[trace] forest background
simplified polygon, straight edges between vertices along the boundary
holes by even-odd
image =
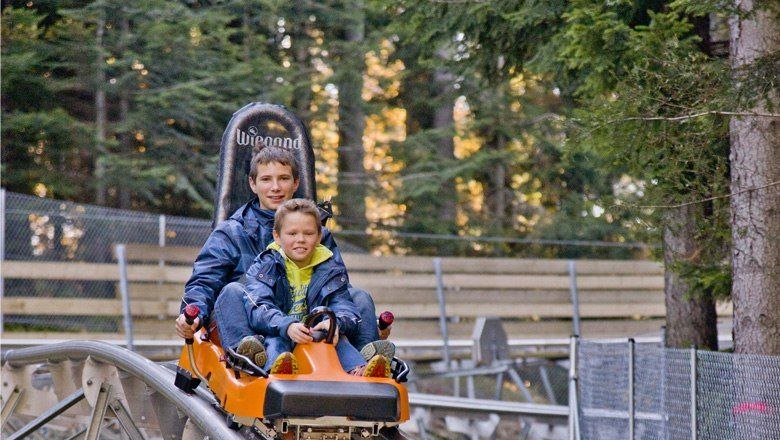
[[[252,101],[283,104],[300,116],[310,130],[317,160],[318,197],[332,200],[337,214],[332,227],[345,233],[350,244],[377,253],[397,253],[578,258],[663,258],[666,267],[667,345],[717,348],[714,302],[731,296],[735,306],[735,346],[738,351],[780,355],[780,166],[778,130],[778,11],[776,2],[748,1],[444,0],[238,1],[153,0],[125,1],[2,1],[2,184],[7,190],[57,199],[159,213],[207,218],[211,216],[220,139],[233,112]],[[420,237],[453,238],[421,242]]]

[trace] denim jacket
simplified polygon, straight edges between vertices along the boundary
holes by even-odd
[[[289,325],[297,321],[285,312],[291,308],[290,286],[286,275],[284,258],[279,252],[269,249],[260,254],[247,272],[247,285],[244,303],[252,329],[258,333],[267,336],[280,336],[289,340],[287,333]],[[333,311],[337,319],[340,333],[352,334],[357,330],[358,312],[347,289],[349,282],[344,264],[330,257],[329,259],[315,266],[307,292],[307,304],[309,310],[322,306],[327,306]]]

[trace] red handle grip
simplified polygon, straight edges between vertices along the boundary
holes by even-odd
[[[380,314],[378,321],[378,327],[381,331],[392,325],[394,320],[394,316],[392,312],[388,311],[385,311]]]
[[[189,325],[193,325],[194,321],[198,316],[200,312],[199,306],[192,304],[186,306],[183,313],[185,317],[185,322]],[[194,340],[193,338],[185,338],[185,344],[193,344]]]

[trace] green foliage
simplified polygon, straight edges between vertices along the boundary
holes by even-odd
[[[582,151],[576,161],[561,145],[565,135],[564,117],[569,96],[559,91],[565,77],[546,73],[540,76],[538,66],[553,66],[549,59],[557,54],[560,41],[553,38],[564,26],[568,2],[514,1],[437,3],[399,1],[389,5],[384,2],[386,12],[394,16],[389,28],[397,38],[398,54],[407,67],[404,95],[399,100],[410,116],[410,137],[394,153],[408,164],[404,170],[404,188],[401,201],[408,207],[403,227],[415,232],[444,231],[455,234],[579,240],[586,236],[593,240],[632,241],[622,213],[599,217],[596,199],[611,195],[611,182],[616,172],[595,168],[595,153]],[[451,101],[459,94],[466,98],[473,120],[463,132],[479,137],[481,145],[479,152],[457,160],[443,157],[436,147],[441,139],[453,134],[434,128],[431,118],[441,105],[442,99]],[[445,184],[456,179],[461,182],[476,181],[484,188],[484,202],[479,209],[473,209],[462,194],[457,202],[461,213],[467,217],[465,226],[458,226],[453,217],[448,228],[435,221]],[[493,244],[467,248],[488,254],[564,256],[579,255],[626,255],[627,251],[570,247],[536,247]],[[452,95],[441,95],[436,88],[436,79],[448,75],[455,89]],[[528,69],[537,66],[536,73]]]
[[[275,51],[264,32],[245,32],[262,17],[254,7],[262,2],[202,4],[168,0],[106,1],[57,1],[39,5],[14,2],[3,10],[3,184],[13,191],[32,192],[30,187],[40,182],[48,187],[50,196],[90,202],[100,184],[108,188],[109,204],[186,215],[210,216],[218,147],[224,127],[234,111],[252,100],[275,100],[276,78],[283,69],[267,54]],[[94,139],[97,132],[95,98],[101,89],[106,95],[106,142],[99,146]],[[58,156],[70,156],[69,172],[59,174],[54,184],[50,169],[36,169],[34,163],[55,163]],[[98,180],[93,171],[98,165],[106,168],[103,181]],[[101,41],[97,40],[97,24],[104,23]],[[105,77],[105,84],[98,81],[100,70]],[[15,165],[26,154],[25,165]],[[14,167],[4,167],[10,160]],[[127,200],[120,194],[131,194]]]
[[[729,110],[730,85],[729,70],[724,60],[709,57],[699,50],[699,38],[691,33],[692,24],[675,10],[667,13],[649,13],[650,22],[627,30],[623,24],[616,25],[625,34],[620,75],[606,75],[601,71],[586,68],[590,58],[582,66],[569,60],[567,65],[588,70],[584,74],[589,77],[577,91],[584,105],[574,113],[578,125],[569,146],[604,157],[609,168],[620,168],[644,185],[642,201],[617,200],[611,211],[627,213],[653,226],[651,230],[660,233],[664,224],[664,212],[682,204],[695,206],[699,250],[695,260],[679,271],[699,295],[709,288],[708,294],[721,297],[727,293],[727,269],[722,262],[727,260],[729,237],[728,229],[729,211],[728,202],[714,198],[729,193],[728,140],[728,118],[717,113]],[[574,47],[567,53],[588,58],[606,40],[597,38],[590,41],[584,38],[588,31],[582,29],[567,36],[568,44]]]
[[[688,282],[689,289],[688,296],[692,298],[712,298],[716,300],[725,300],[729,298],[731,294],[732,276],[731,266],[727,260],[717,262],[711,262],[707,264],[694,264],[681,262],[672,266],[671,270],[678,274]]]
[[[662,207],[690,203],[700,208],[701,267],[720,267],[727,241],[727,200],[711,198],[728,193],[728,126],[722,113],[776,89],[777,56],[763,60],[739,77],[740,87],[733,86],[725,61],[702,54],[694,23],[705,13],[729,13],[724,1],[562,1],[420,2],[416,1],[288,2],[277,0],[247,0],[236,2],[183,2],[175,0],[59,1],[28,4],[7,1],[2,24],[3,186],[29,194],[40,181],[51,190],[50,196],[90,202],[99,183],[107,186],[110,206],[128,203],[134,208],[206,217],[210,215],[219,141],[232,112],[253,100],[286,104],[308,121],[330,110],[333,100],[312,104],[312,84],[339,81],[322,73],[324,68],[343,73],[342,63],[360,64],[359,54],[385,38],[394,42],[396,57],[405,63],[400,96],[363,104],[368,113],[392,106],[407,110],[407,140],[393,147],[392,158],[405,164],[398,200],[407,210],[388,222],[406,232],[515,237],[544,240],[660,241]],[[453,253],[541,253],[547,256],[626,256],[640,251],[620,248],[534,247],[515,245],[452,243]],[[480,139],[480,151],[458,159],[444,150],[455,132],[435,121],[459,96],[467,101],[471,119],[463,134]],[[96,143],[95,96],[103,90],[108,104],[105,144]],[[476,182],[484,191],[483,207],[471,208],[468,197],[453,190],[455,182]],[[358,44],[345,37],[362,15],[366,38]],[[417,246],[435,253],[437,244],[397,240],[399,248]],[[457,204],[459,218],[441,218],[449,203]],[[97,164],[106,168],[104,182],[94,181]],[[96,33],[101,17],[106,18],[100,45]],[[106,83],[97,83],[101,71]]]
[[[89,140],[88,131],[85,127],[61,109],[54,109],[47,112],[19,112],[7,113],[3,116],[2,133],[3,142],[2,157],[3,186],[12,191],[27,193],[36,193],[35,184],[39,182],[45,184],[49,190],[49,196],[71,199],[78,199],[83,197],[82,189],[73,185],[73,181],[88,187],[88,166],[82,159],[85,150],[79,147]]]

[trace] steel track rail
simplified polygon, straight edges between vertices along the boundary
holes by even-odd
[[[410,405],[451,410],[474,412],[490,412],[528,416],[550,417],[556,419],[560,424],[565,424],[567,419],[569,410],[568,406],[517,402],[511,402],[481,399],[472,399],[459,397],[414,393],[409,393]]]
[[[115,366],[140,380],[169,400],[210,438],[230,440],[245,438],[237,432],[228,428],[222,415],[213,408],[210,403],[196,395],[186,394],[174,386],[171,373],[165,367],[128,350],[109,343],[94,341],[69,341],[55,344],[11,350],[4,354],[2,361],[16,367],[42,362],[54,362],[64,360],[78,360],[90,357]]]

